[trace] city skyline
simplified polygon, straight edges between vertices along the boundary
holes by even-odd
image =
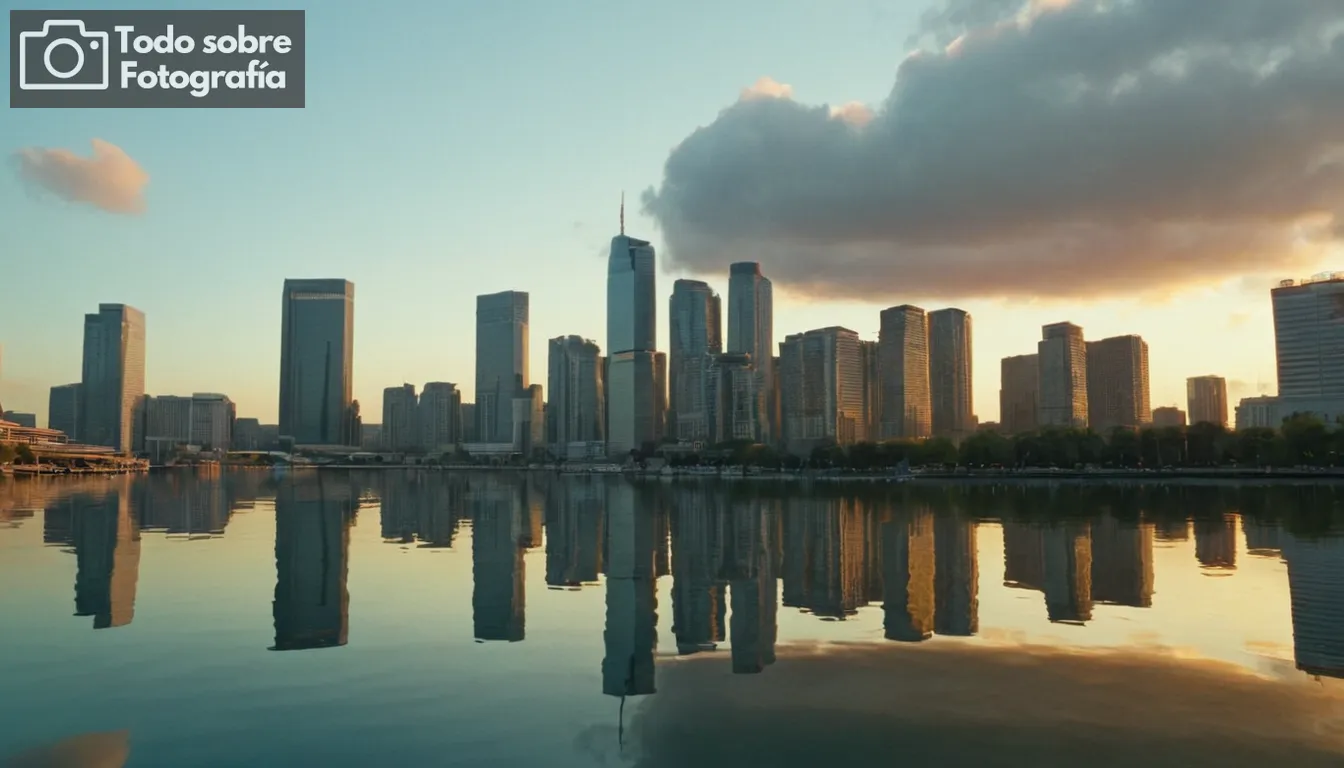
[[[601,302],[575,300],[600,278],[619,189],[633,190],[627,221],[665,255],[659,279],[701,278],[726,299],[728,263],[756,258],[774,283],[774,338],[838,324],[873,339],[875,311],[891,305],[957,306],[977,318],[973,369],[991,373],[1002,357],[1031,352],[1021,339],[1033,328],[1065,317],[1098,338],[1137,333],[1151,344],[1152,405],[1183,405],[1185,378],[1212,372],[1227,378],[1230,400],[1276,389],[1267,290],[1279,278],[1300,278],[1342,260],[1336,246],[1285,253],[1271,231],[1255,227],[1210,248],[1211,233],[1241,232],[1243,209],[1195,172],[1170,196],[1161,164],[1116,133],[1095,137],[1118,177],[1093,178],[1088,189],[1113,189],[1141,218],[1190,237],[1189,216],[1201,223],[1198,254],[1173,254],[1161,231],[1073,233],[1063,265],[1056,247],[1042,250],[1043,273],[1008,234],[961,226],[989,243],[982,252],[943,232],[915,231],[956,254],[957,269],[933,270],[926,261],[877,260],[866,270],[840,233],[871,234],[891,254],[890,232],[863,229],[888,201],[831,209],[834,193],[873,187],[806,175],[807,165],[767,151],[747,157],[815,182],[816,215],[781,218],[757,165],[742,170],[743,200],[760,200],[760,212],[722,207],[738,216],[741,238],[760,235],[761,215],[773,215],[781,230],[820,226],[836,260],[810,257],[813,269],[766,237],[730,259],[714,248],[697,254],[673,219],[697,210],[668,198],[689,162],[696,126],[717,138],[731,121],[834,112],[857,124],[884,111],[928,113],[934,105],[893,98],[893,71],[921,35],[934,37],[922,56],[954,68],[973,103],[989,55],[957,57],[921,18],[925,3],[821,10],[751,1],[714,11],[719,22],[706,31],[686,5],[609,9],[600,25],[580,24],[558,9],[540,8],[521,18],[506,8],[475,8],[464,26],[435,4],[407,3],[427,23],[413,34],[453,54],[434,63],[444,87],[425,94],[396,79],[425,49],[391,36],[368,8],[348,13],[309,10],[310,70],[328,73],[312,82],[306,111],[13,111],[0,137],[3,151],[77,167],[96,138],[107,167],[130,167],[139,217],[106,214],[78,196],[61,205],[40,183],[0,182],[0,217],[23,225],[5,227],[6,282],[24,287],[0,308],[7,360],[0,398],[8,409],[45,415],[48,386],[78,380],[77,323],[25,321],[34,316],[64,319],[104,300],[131,303],[155,318],[154,346],[145,371],[150,392],[228,391],[242,411],[274,424],[279,410],[269,383],[278,377],[277,313],[264,288],[292,276],[340,274],[361,286],[354,399],[372,405],[384,386],[401,381],[458,381],[466,401],[475,402],[472,344],[445,342],[441,329],[469,326],[474,295],[501,290],[528,291],[537,338],[574,334],[600,340],[604,323]],[[984,194],[986,203],[1043,202],[1056,211],[1048,226],[1073,213],[1114,221],[1096,202],[1031,194],[1036,176],[1009,162],[1030,160],[995,143],[993,160],[950,174],[934,163],[911,176],[957,179],[957,195],[931,188],[902,210],[936,209],[928,222],[946,221],[969,194]],[[599,51],[610,30],[648,13],[659,20],[644,67],[614,70],[596,55],[542,58],[545,44],[508,55],[486,46],[471,24],[504,25],[515,39],[546,41],[563,31],[576,50]],[[1295,141],[1287,165],[1311,157],[1322,137],[1263,131],[1234,148],[1227,174],[1273,173],[1252,159],[1285,156],[1259,141]],[[655,93],[634,129],[592,122],[615,93]],[[1060,22],[1004,36],[1003,44],[1069,42],[1063,30],[1086,1],[1050,6]],[[348,42],[396,51],[365,78],[334,54]],[[547,121],[516,121],[506,128],[469,106],[502,99],[520,112],[544,104]],[[997,386],[992,376],[978,376],[974,394],[980,420],[996,420]],[[387,162],[388,139],[408,148],[450,147],[409,166]],[[680,39],[703,40],[704,67],[679,67]],[[914,64],[900,67],[901,94],[947,91],[925,87]],[[1011,299],[996,297],[983,283],[1017,267]],[[1320,186],[1279,178],[1245,188],[1298,190],[1307,197]],[[1275,213],[1307,218],[1322,209],[1312,200],[1295,199]],[[1320,28],[1286,12],[1279,32],[1296,36]],[[762,13],[778,21],[772,35],[745,35]],[[354,118],[335,106],[350,99],[378,106]],[[1063,123],[1046,123],[1028,135],[1068,137]],[[1023,106],[1017,90],[984,109]],[[1205,113],[1184,113],[1193,131],[1208,129]],[[534,343],[529,367],[542,371],[546,352]],[[487,77],[463,78],[483,61],[497,66]],[[1071,111],[1018,110],[1046,120]],[[1053,177],[1051,192],[1074,189],[1073,181]],[[193,286],[208,286],[212,319]],[[575,83],[585,84],[569,101],[555,101]],[[1170,54],[1137,46],[1135,56]],[[1189,40],[1152,42],[1177,49]],[[1136,151],[1135,164],[1113,153]]]

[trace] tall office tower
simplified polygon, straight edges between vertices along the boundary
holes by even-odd
[[[461,441],[464,443],[474,443],[479,442],[477,429],[478,423],[476,419],[476,408],[474,403],[463,403],[461,407]]]
[[[516,389],[512,399],[512,427],[509,441],[524,458],[530,458],[534,450],[545,446],[545,409],[542,386],[538,383]]]
[[[782,435],[791,452],[805,452],[824,442],[846,445],[869,440],[865,418],[863,362],[858,333],[838,326],[788,336],[780,347],[780,366],[776,371],[781,387]]]
[[[649,242],[627,236],[624,232],[623,206],[621,233],[612,239],[608,267],[607,296],[607,373],[606,380],[608,453],[612,456],[623,456],[656,443],[660,432],[661,415],[658,410],[656,347],[656,297],[655,250]]]
[[[933,435],[958,437],[972,433],[975,428],[972,387],[972,318],[964,309],[947,308],[928,313],[928,350],[931,404],[931,422]]]
[[[343,279],[287,279],[284,284],[283,301],[279,407],[280,435],[300,445],[351,444],[353,365],[353,318],[354,284]]]
[[[1226,427],[1228,422],[1228,404],[1226,378],[1214,375],[1187,378],[1188,417],[1191,423],[1210,423]]]
[[[145,359],[145,315],[140,311],[123,304],[100,304],[98,313],[85,315],[82,379],[81,440],[87,444],[111,447],[123,453],[131,452],[134,448],[136,433],[134,426],[137,410],[144,393]]]
[[[404,384],[400,386],[385,388],[383,392],[382,429],[383,445],[390,450],[406,450],[418,447],[422,442],[417,420],[418,402],[414,384]]]
[[[453,450],[462,440],[461,395],[455,384],[446,382],[430,382],[425,384],[419,400],[417,417],[420,445],[430,453],[440,453]]]
[[[666,423],[668,406],[668,360],[665,352],[655,352],[653,356],[654,406],[655,443],[661,443],[667,433]]]
[[[1039,426],[1077,427],[1086,428],[1088,424],[1087,354],[1082,328],[1071,323],[1065,322],[1043,326],[1043,339],[1038,344],[1039,392],[1037,414]]]
[[[881,410],[881,399],[882,393],[879,358],[879,343],[875,341],[860,340],[859,347],[863,381],[864,405],[864,423],[868,442],[876,442],[880,436]]]
[[[275,641],[271,651],[303,650],[342,646],[348,641],[349,596],[347,587],[350,529],[358,503],[357,495],[349,485],[317,477],[281,482],[275,501],[275,550],[277,577],[273,606]]]
[[[709,401],[711,442],[747,441],[758,442],[762,440],[760,415],[765,394],[760,391],[760,378],[756,372],[750,356],[745,354],[727,353],[714,357],[709,370],[707,392]]]
[[[236,406],[226,395],[215,393],[194,393],[191,398],[191,412],[190,443],[204,450],[227,451],[232,447],[233,428],[236,417]]]
[[[1285,281],[1271,291],[1273,309],[1279,397],[1344,397],[1344,323],[1340,323],[1341,308],[1344,304],[1344,276],[1334,273],[1327,276],[1301,282]]]
[[[572,442],[601,442],[605,436],[605,413],[600,349],[595,342],[572,335],[550,339],[548,351],[548,382],[549,398],[546,409],[546,442],[559,455],[564,455],[565,447]]]
[[[932,424],[929,364],[928,323],[923,309],[907,305],[882,310],[879,335],[879,363],[882,392],[882,410],[880,433],[881,439],[918,438],[931,436]]]
[[[1137,428],[1151,423],[1149,386],[1148,345],[1138,335],[1126,335],[1085,343],[1088,419],[1088,426],[1097,431],[1107,431],[1116,427]]]
[[[680,441],[704,441],[709,439],[709,416],[706,395],[707,373],[713,356],[722,353],[721,298],[703,281],[681,279],[675,282],[669,309],[669,406],[666,431]]]
[[[82,385],[77,383],[51,387],[49,397],[48,428],[62,431],[74,442],[82,439],[79,433],[81,395]]]
[[[730,265],[727,353],[750,354],[759,380],[757,387],[762,394],[759,435],[760,442],[771,442],[778,437],[778,406],[773,397],[773,356],[775,352],[773,329],[773,294],[771,281],[762,275],[759,262],[738,262]]]
[[[1038,425],[1037,409],[1039,400],[1039,367],[1038,354],[1004,357],[1001,362],[1000,423],[1005,434],[1016,434],[1035,430]]]
[[[477,441],[487,443],[510,443],[513,426],[512,401],[518,388],[530,385],[529,367],[529,295],[525,292],[506,291],[477,297],[476,324],[476,411]]]

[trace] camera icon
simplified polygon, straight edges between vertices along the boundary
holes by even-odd
[[[107,90],[109,86],[109,34],[104,32],[86,30],[83,20],[46,20],[41,31],[24,31],[19,34],[18,81],[20,90]],[[73,67],[68,64],[70,51],[73,51]]]

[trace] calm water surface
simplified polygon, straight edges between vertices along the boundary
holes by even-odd
[[[97,766],[509,766],[1172,765],[1344,765],[1344,492],[1328,486],[1193,487],[999,486],[762,487],[505,474],[386,472],[271,475],[255,472],[50,481],[0,480],[0,758],[55,744]]]

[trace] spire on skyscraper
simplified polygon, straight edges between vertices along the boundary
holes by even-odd
[[[620,213],[620,233],[623,237],[624,233],[624,193],[623,190],[621,194]]]

